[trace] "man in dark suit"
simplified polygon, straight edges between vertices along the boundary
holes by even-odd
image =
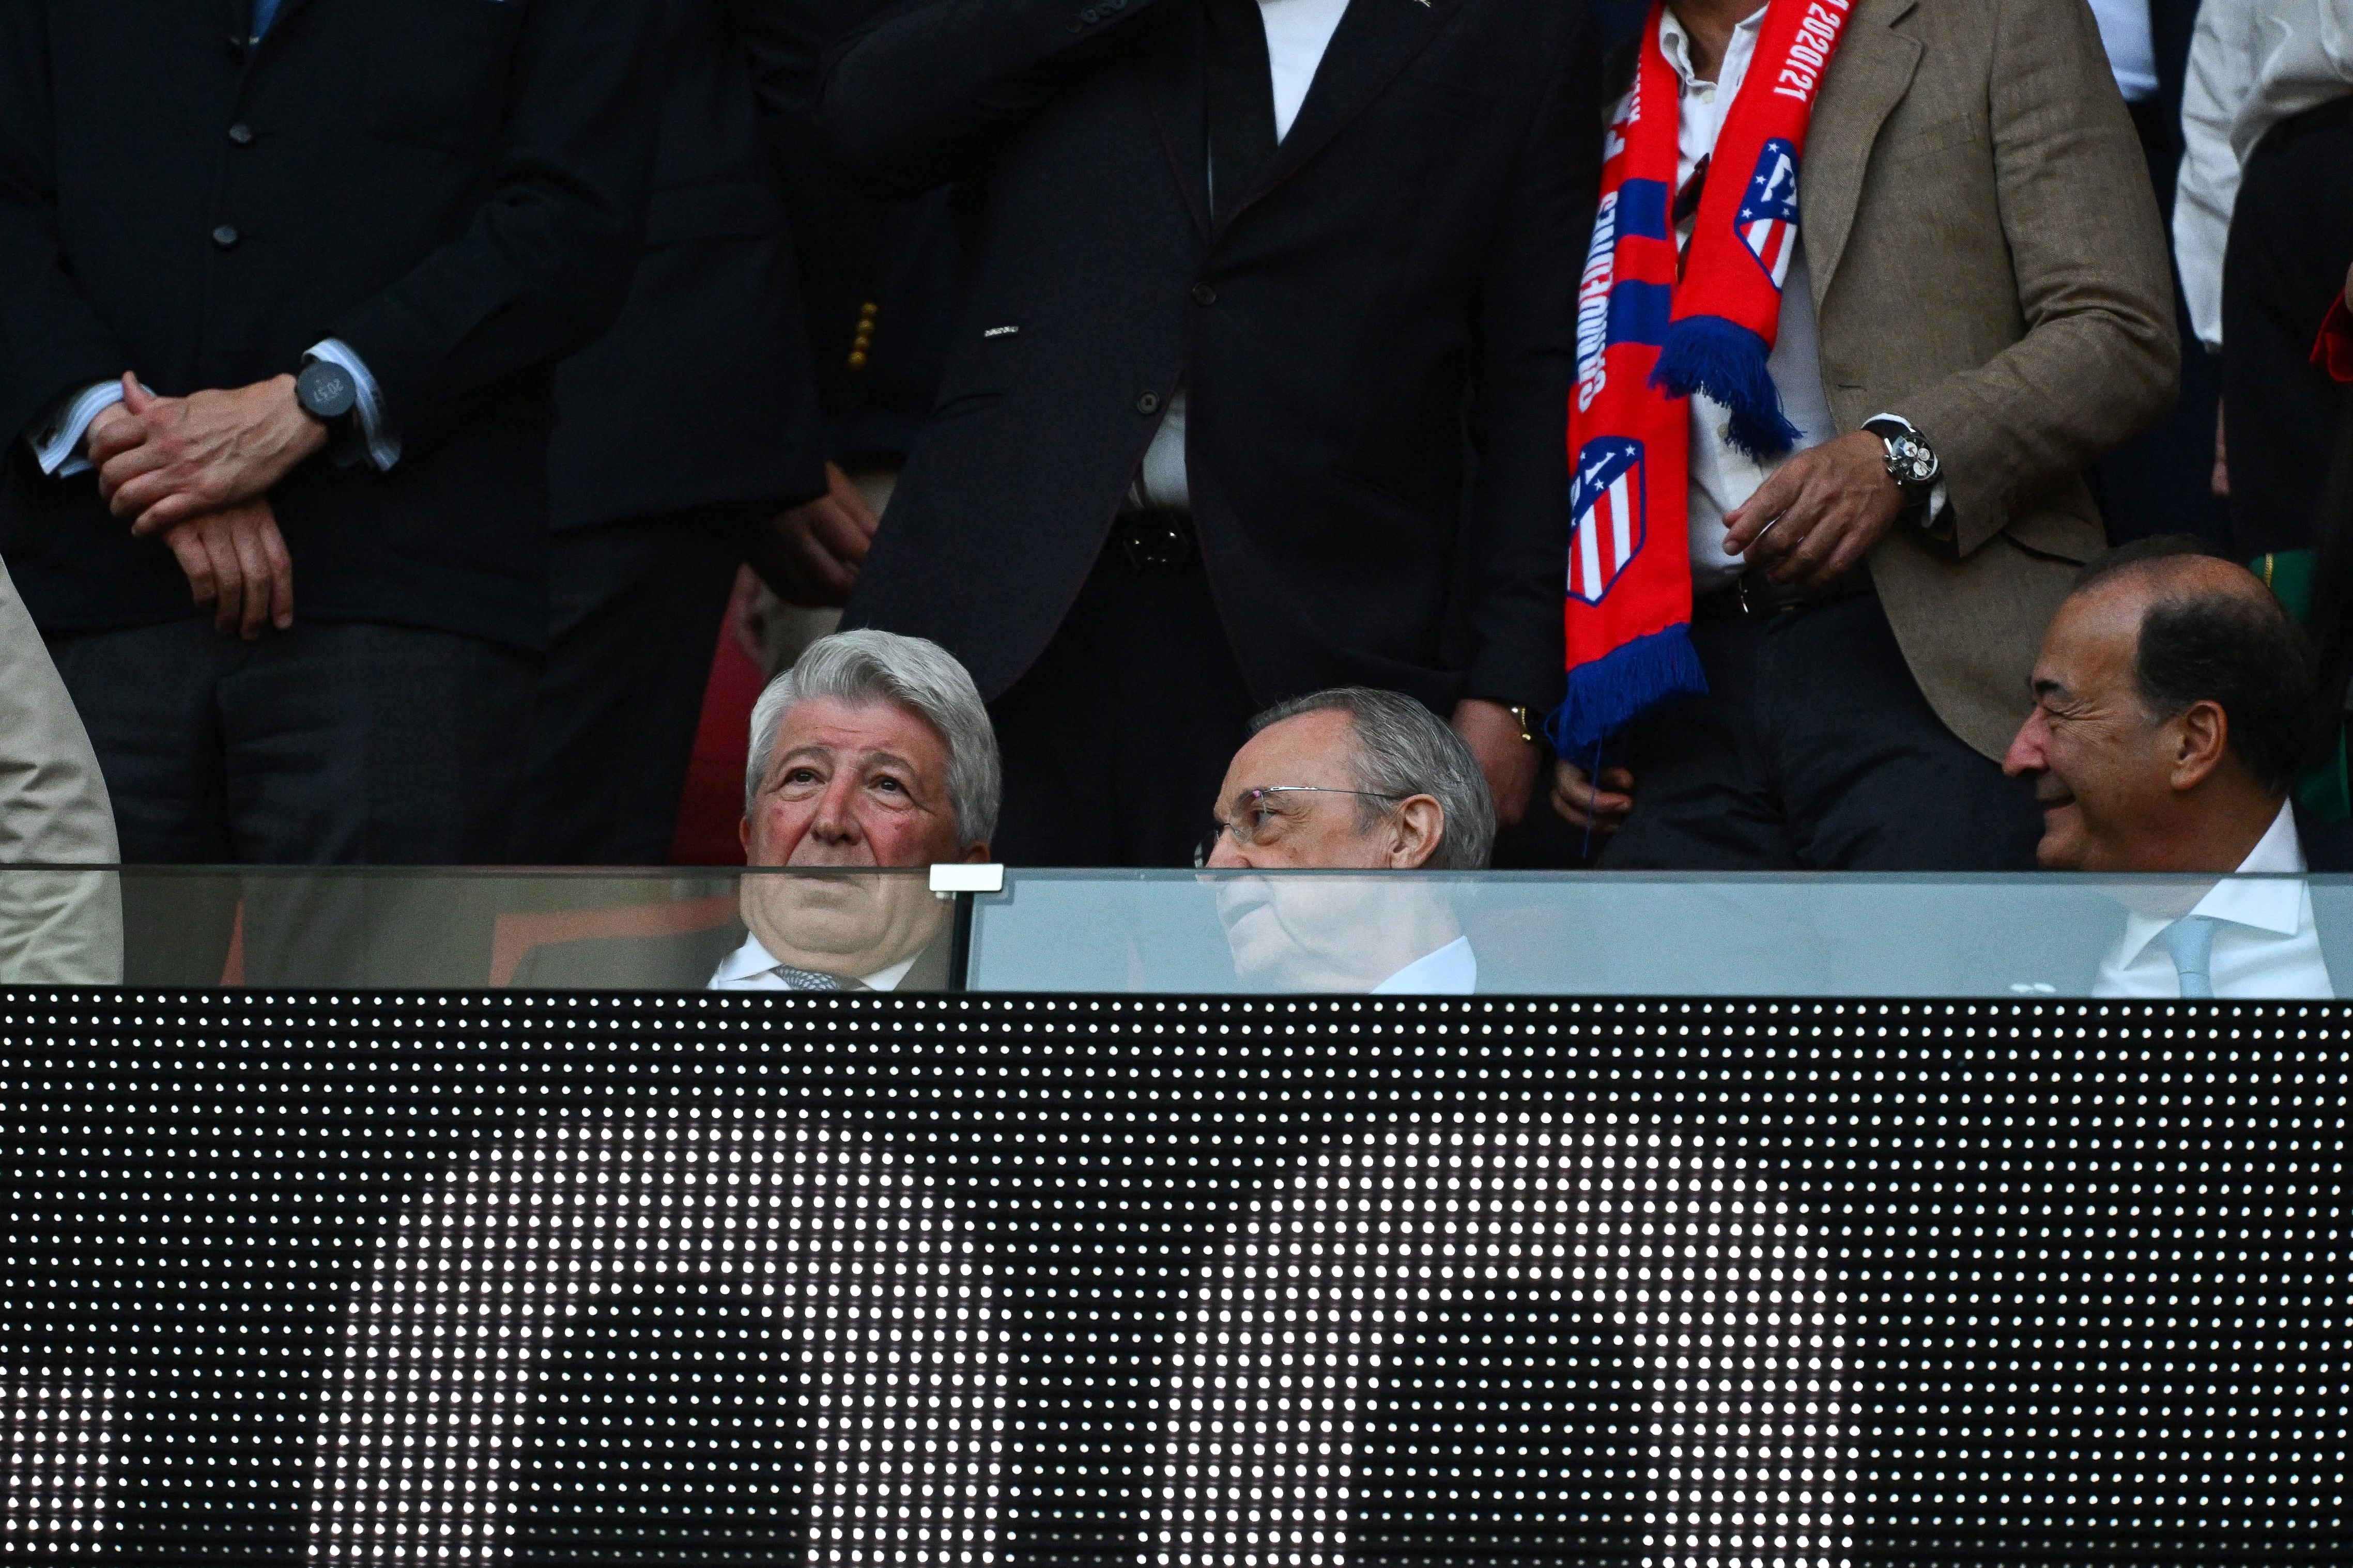
[[[127,859],[459,861],[502,857],[523,729],[548,632],[546,453],[552,367],[613,319],[634,265],[655,127],[644,0],[453,0],[410,5],[349,0],[132,0],[99,9],[62,0],[0,0],[0,426],[7,444],[0,516],[8,560],[93,737],[119,818]],[[214,605],[224,637],[189,607]]]
[[[667,0],[656,57],[665,97],[642,256],[628,305],[607,336],[564,365],[556,384],[558,419],[550,458],[554,537],[552,644],[535,714],[516,853],[519,860],[563,864],[660,864],[668,855],[719,626],[737,570],[769,518],[825,490],[823,436],[783,183],[758,107],[736,0]]]
[[[2315,727],[2313,659],[2301,630],[2255,576],[2186,536],[2146,540],[2111,552],[2087,569],[2051,625],[2031,678],[2035,704],[2010,749],[2004,770],[2031,779],[2046,824],[2037,856],[2045,868],[2082,871],[2172,873],[2180,879],[2125,888],[2123,929],[2098,961],[2093,994],[2111,996],[2330,997],[2333,980],[2304,872],[2353,870],[2346,827],[2318,823],[2293,807],[2287,790],[2310,752]]]
[[[955,184],[965,289],[942,387],[849,606],[848,620],[932,637],[965,660],[991,702],[1008,762],[1004,857],[1030,864],[1182,864],[1226,763],[1259,707],[1328,685],[1401,689],[1451,720],[1478,756],[1505,819],[1525,808],[1539,763],[1525,717],[1559,696],[1567,479],[1564,438],[1577,274],[1598,182],[1595,36],[1582,3],[1533,7],[1501,0],[1301,0],[1264,11],[1250,0],[934,0],[896,8],[853,29],[828,57],[819,118],[843,165],[886,191]]]

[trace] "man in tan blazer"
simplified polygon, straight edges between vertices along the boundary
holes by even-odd
[[[1609,837],[1601,864],[1618,868],[1954,869],[2031,868],[2041,824],[2031,797],[1998,763],[2029,704],[2027,678],[2043,627],[2105,535],[2081,470],[2162,415],[2179,366],[2166,249],[2141,152],[2084,0],[1855,0],[1812,114],[1799,187],[1800,250],[1786,286],[1771,369],[1789,419],[1805,433],[1793,455],[1762,465],[1728,446],[1721,405],[1693,398],[1691,492],[1694,626],[1711,691],[1651,710],[1611,745],[1594,781],[1586,757],[1557,765],[1552,800],[1563,817]],[[1678,212],[1687,239],[1692,191],[1746,69],[1766,12],[1757,0],[1668,0],[1657,37],[1682,85]]]

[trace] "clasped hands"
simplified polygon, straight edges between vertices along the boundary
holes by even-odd
[[[1826,588],[1862,561],[1902,512],[1905,497],[1885,468],[1885,443],[1871,431],[1857,431],[1797,454],[1768,476],[1749,500],[1725,515],[1725,550],[1775,582],[1816,590]],[[1567,759],[1555,763],[1550,800],[1556,813],[1574,826],[1605,836],[1617,832],[1634,807],[1635,778],[1624,767],[1606,767],[1598,781]]]
[[[115,515],[130,520],[134,537],[159,537],[174,552],[197,604],[212,605],[217,628],[254,641],[265,626],[290,627],[293,612],[292,568],[266,494],[287,472],[325,446],[327,428],[296,401],[293,376],[282,375],[241,388],[199,392],[179,398],[153,396],[126,372],[123,401],[100,412],[89,429],[86,447],[103,497]]]

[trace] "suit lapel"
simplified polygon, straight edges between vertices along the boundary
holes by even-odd
[[[1459,8],[1462,0],[1349,0],[1293,125],[1274,153],[1255,190],[1234,208],[1235,215],[1261,200],[1316,154],[1406,68]]]
[[[1825,293],[1851,234],[1870,156],[1882,126],[1909,88],[1924,50],[1917,39],[1892,28],[1914,9],[1915,0],[1861,0],[1832,62],[1809,128],[1801,206],[1801,230],[1818,305]]]
[[[1144,63],[1147,101],[1172,173],[1198,231],[1205,237],[1209,233],[1204,68],[1205,31],[1198,6],[1187,6],[1170,25],[1165,26]]]

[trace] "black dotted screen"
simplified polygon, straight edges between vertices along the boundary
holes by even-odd
[[[0,1038],[13,1144],[4,1247],[7,1455],[0,1548],[333,1563],[688,1563],[1133,1565],[2182,1563],[2343,1562],[2348,1459],[2348,1087],[2331,1005],[662,995],[142,994],[0,992]]]

